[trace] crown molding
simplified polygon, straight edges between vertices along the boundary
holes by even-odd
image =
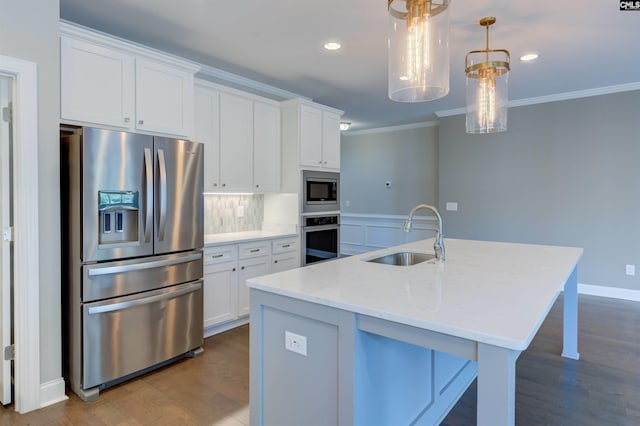
[[[436,127],[439,123],[436,121],[427,121],[425,122],[420,122],[401,125],[382,127],[376,128],[342,132],[343,135],[348,136],[357,135],[372,134],[408,130],[430,127]]]
[[[575,91],[561,93],[531,98],[509,101],[508,106],[513,107],[532,105],[560,101],[603,95],[629,91],[640,90],[640,82],[633,82],[624,84],[608,86],[598,88]],[[438,118],[457,115],[466,114],[466,108],[459,108],[441,111],[435,113]]]
[[[207,65],[202,65],[196,77],[208,80],[212,79],[216,82],[226,84],[230,84],[239,89],[243,90],[247,90],[253,93],[262,94],[269,97],[274,97],[278,100],[286,100],[300,98],[308,101],[312,101],[312,99],[298,94],[247,78]]]
[[[96,44],[108,48],[120,50],[132,55],[163,62],[172,66],[181,68],[187,71],[194,73],[200,69],[201,65],[193,61],[162,51],[134,42],[103,32],[71,22],[60,19],[59,24],[60,34]]]

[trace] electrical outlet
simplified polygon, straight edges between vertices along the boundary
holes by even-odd
[[[285,349],[299,354],[307,357],[307,341],[306,336],[302,336],[285,330]]]
[[[244,206],[240,205],[238,206],[237,207],[237,212],[236,210],[237,216],[237,218],[241,218],[244,217]]]
[[[458,209],[458,203],[456,202],[446,202],[446,206],[445,206],[447,211],[457,211]]]
[[[627,264],[625,270],[626,275],[631,276],[635,276],[635,265],[633,265]]]

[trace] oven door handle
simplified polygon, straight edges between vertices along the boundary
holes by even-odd
[[[339,228],[339,224],[332,224],[330,225],[310,226],[303,227],[303,232],[307,233],[316,231],[331,230],[333,229],[338,230]]]

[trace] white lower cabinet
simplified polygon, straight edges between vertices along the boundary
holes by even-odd
[[[237,298],[236,291],[238,276],[236,261],[208,265],[204,267],[204,329],[238,318],[235,307]]]
[[[299,250],[298,239],[297,238],[286,238],[274,240],[273,239],[272,244],[271,273],[279,272],[295,268],[300,266],[299,257]]]
[[[233,322],[245,323],[250,311],[249,289],[246,284],[247,280],[254,277],[282,271],[300,266],[298,251],[299,247],[297,237],[289,237],[263,240],[252,242],[206,247],[204,254],[204,329],[208,336],[235,326]]]
[[[238,291],[238,317],[249,315],[250,308],[249,291],[245,280],[258,276],[270,273],[270,262],[271,246],[270,241],[260,241],[251,243],[243,243],[238,245],[239,260]]]

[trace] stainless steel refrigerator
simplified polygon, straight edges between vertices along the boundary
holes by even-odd
[[[96,399],[100,390],[183,356],[200,353],[203,342],[203,303],[202,299],[203,267],[203,145],[196,142],[85,127],[61,134],[61,163],[63,282],[64,372],[72,390],[84,400]]]

